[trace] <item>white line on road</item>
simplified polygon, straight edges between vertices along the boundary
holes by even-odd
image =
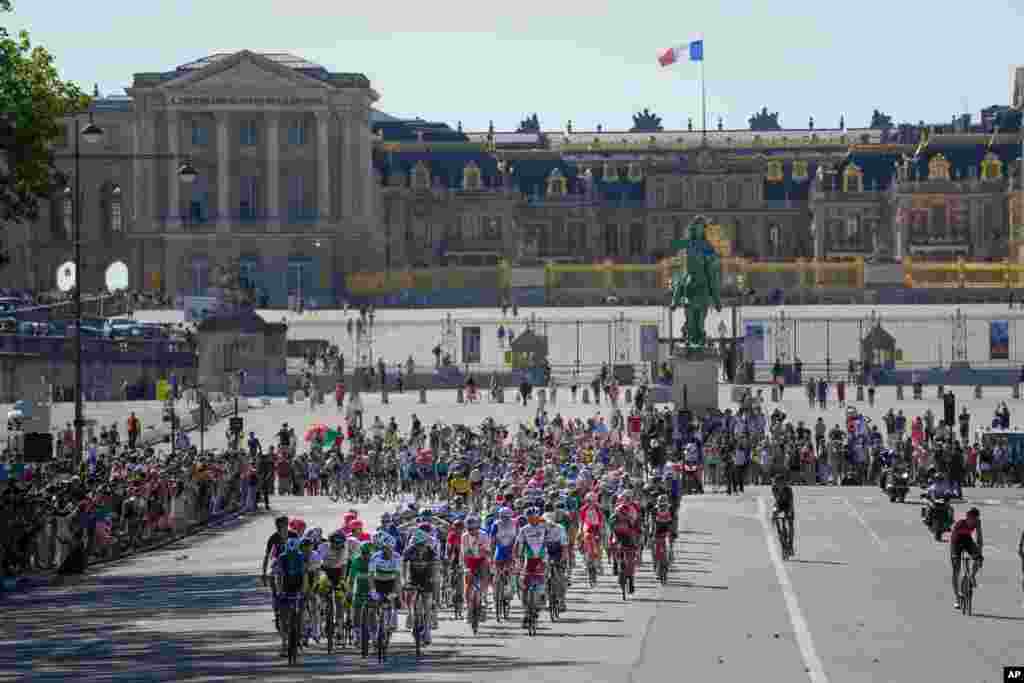
[[[828,679],[815,649],[808,625],[800,609],[796,596],[769,525],[767,505],[764,497],[758,497],[759,516],[764,537],[783,595],[798,644],[809,676],[812,683],[828,683]]]
[[[848,499],[844,498],[843,501],[863,527],[868,531],[876,545],[881,549],[885,550],[885,544],[873,529],[869,525],[863,516]]]

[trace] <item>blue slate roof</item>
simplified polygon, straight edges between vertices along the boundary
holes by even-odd
[[[582,191],[576,167],[555,156],[536,158],[519,158],[513,159],[508,162],[512,167],[512,173],[513,185],[518,188],[520,192],[533,196],[546,194],[546,181],[553,170],[557,167],[566,179],[569,193],[577,193]]]
[[[421,133],[424,142],[469,142],[467,135],[450,128],[446,123],[438,122],[429,122],[422,119],[400,119],[393,117],[375,119],[371,114],[370,124],[372,131],[375,135],[380,135],[384,142],[418,142]]]
[[[442,186],[449,188],[458,188],[462,187],[463,170],[471,161],[476,162],[481,171],[482,182],[485,187],[492,187],[498,184],[497,160],[491,155],[482,151],[470,149],[441,149],[437,150],[411,150],[388,152],[379,150],[374,153],[375,167],[386,177],[394,173],[403,173],[410,178],[414,168],[418,162],[423,161],[428,165],[432,177],[438,177]]]
[[[1008,174],[1010,165],[1020,157],[1020,148],[1016,143],[1001,142],[988,146],[989,136],[975,134],[936,136],[921,149],[920,153],[912,162],[913,173],[920,179],[927,179],[929,171],[929,162],[932,157],[941,153],[951,165],[951,177],[969,178],[972,171],[979,178],[981,162],[990,151],[1003,161],[1003,176]],[[916,146],[899,146],[880,149],[876,151],[865,149],[854,150],[837,167],[836,171],[843,172],[849,163],[855,163],[864,171],[864,188],[871,188],[873,182],[877,184],[877,189],[884,190],[890,186],[899,164],[904,157],[913,158]]]

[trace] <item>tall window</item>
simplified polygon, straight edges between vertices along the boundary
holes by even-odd
[[[209,218],[209,182],[207,174],[201,174],[190,186],[191,193],[189,199],[187,220],[189,224],[200,224],[206,222]]]
[[[254,119],[249,119],[241,121],[240,132],[240,144],[244,146],[252,146],[256,145],[258,140],[257,129],[257,121]]]
[[[208,133],[208,129],[202,121],[196,120],[191,121],[191,142],[193,146],[207,146],[209,141]]]
[[[727,185],[727,202],[729,207],[737,207],[741,205],[742,201],[742,184],[739,182],[729,182]]]
[[[239,215],[240,219],[253,219],[257,217],[258,178],[250,176],[243,176],[240,180],[240,192]]]
[[[259,256],[247,255],[249,256],[242,256],[239,263],[239,275],[240,285],[245,289],[255,289],[257,285],[257,278],[259,271]]]
[[[289,177],[288,184],[288,215],[291,220],[297,220],[311,218],[310,210],[306,202],[305,189],[305,181],[304,176],[297,174]]]
[[[208,286],[208,277],[209,263],[207,257],[197,256],[192,258],[190,265],[190,274],[191,294],[194,296],[205,296]]]
[[[605,251],[605,255],[609,257],[617,256],[619,250],[618,225],[614,224],[606,224],[604,232]]]
[[[293,145],[306,145],[306,130],[305,121],[302,119],[294,119],[289,123],[287,135],[288,139],[288,144]]]
[[[631,256],[644,256],[646,249],[646,234],[645,225],[641,223],[633,223],[630,227],[630,252]]]
[[[709,208],[712,202],[712,189],[710,181],[704,180],[699,180],[696,184],[696,196],[697,205],[702,208]]]

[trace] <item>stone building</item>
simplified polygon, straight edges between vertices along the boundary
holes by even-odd
[[[175,296],[219,296],[212,275],[222,263],[236,264],[259,306],[281,307],[298,299],[313,307],[379,300],[386,292],[421,291],[423,303],[488,303],[505,287],[544,291],[544,263],[652,263],[669,254],[671,242],[698,213],[709,217],[722,255],[762,261],[851,258],[894,263],[906,256],[993,258],[1008,255],[1011,189],[1021,133],[977,134],[955,122],[947,135],[902,125],[896,130],[806,128],[764,132],[736,130],[633,132],[558,130],[465,132],[442,123],[391,117],[372,108],[379,97],[363,74],[337,73],[292,55],[245,52],[212,55],[167,71],[136,74],[126,96],[97,98],[88,113],[107,132],[100,144],[81,143],[81,183],[55,189],[38,224],[11,227],[7,246],[14,262],[0,273],[0,285],[52,289],[57,266],[71,258],[77,184],[84,242],[84,289],[101,289],[104,269],[117,259],[130,265],[131,286]],[[55,151],[59,166],[73,177],[75,132],[86,122],[84,114],[68,122]],[[187,160],[199,173],[194,183],[183,183],[177,169]],[[1011,96],[1022,90],[1015,70]]]

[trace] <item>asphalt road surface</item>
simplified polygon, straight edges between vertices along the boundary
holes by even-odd
[[[391,656],[384,665],[344,652],[331,656],[315,644],[292,669],[279,657],[267,590],[259,582],[261,554],[276,512],[298,515],[330,531],[347,508],[323,498],[279,497],[272,499],[273,510],[244,517],[159,551],[105,567],[73,583],[4,597],[0,625],[0,680],[65,681],[205,681],[222,680],[495,681],[636,683],[685,679],[703,681],[1002,681],[1002,666],[1024,663],[1024,640],[1020,564],[1016,549],[1024,503],[1018,489],[969,490],[970,502],[982,508],[987,557],[975,598],[975,615],[967,618],[952,609],[947,545],[931,541],[913,504],[891,504],[876,488],[798,488],[796,558],[783,564],[766,521],[766,489],[750,487],[743,495],[708,494],[685,499],[675,564],[667,587],[657,586],[648,562],[640,570],[636,594],[624,603],[610,574],[603,576],[595,590],[583,589],[579,574],[569,596],[570,609],[561,622],[550,623],[545,614],[537,638],[529,638],[517,624],[486,623],[474,638],[466,624],[444,619],[421,660],[416,659],[408,631],[398,631]],[[385,506],[375,503],[361,509],[372,524]]]

